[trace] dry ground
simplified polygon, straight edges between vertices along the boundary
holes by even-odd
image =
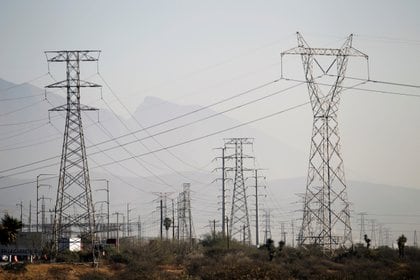
[[[29,280],[55,280],[59,279],[74,280],[79,280],[83,276],[96,271],[91,264],[71,264],[64,263],[60,264],[28,264],[26,267],[26,272],[20,273],[5,271],[0,270],[0,280],[26,279]],[[103,266],[96,270],[100,274],[105,276],[112,277],[116,272],[116,270],[111,268],[110,266]]]

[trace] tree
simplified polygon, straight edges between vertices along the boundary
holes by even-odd
[[[12,217],[7,214],[6,213],[2,219],[1,218],[0,231],[0,244],[4,245],[8,245],[14,243],[16,240],[18,232],[22,229],[23,225],[23,223],[17,219],[16,219]]]
[[[367,249],[371,248],[370,247],[371,238],[370,240],[367,235],[366,233],[364,236],[364,239],[366,243]]]
[[[172,222],[172,220],[170,218],[166,217],[163,222],[164,225],[166,230],[166,238],[168,238],[168,231],[171,226]]]
[[[405,254],[404,250],[405,246],[406,241],[407,243],[407,238],[402,234],[397,240],[397,242],[399,250],[399,257],[402,258],[403,258]]]

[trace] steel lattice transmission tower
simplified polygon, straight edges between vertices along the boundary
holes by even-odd
[[[178,238],[181,240],[189,240],[192,244],[193,232],[193,226],[191,210],[190,189],[190,183],[183,183],[183,190],[180,194],[179,192],[178,201]]]
[[[66,117],[60,169],[54,220],[53,235],[53,250],[59,250],[59,242],[61,238],[81,237],[82,239],[94,242],[94,237],[95,221],[87,158],[82,124],[81,111],[91,111],[97,109],[80,104],[80,89],[83,87],[100,87],[100,85],[80,80],[80,62],[91,62],[98,61],[100,51],[96,50],[76,50],[72,51],[49,51],[45,52],[48,62],[66,62],[66,79],[48,86],[45,88],[65,88],[67,92],[67,104],[48,110],[51,111],[66,111]]]
[[[246,244],[251,244],[251,231],[249,217],[244,171],[252,171],[255,169],[247,169],[244,165],[244,159],[253,157],[245,155],[243,150],[245,145],[253,145],[253,139],[247,138],[229,138],[225,140],[225,148],[234,150],[234,154],[225,157],[229,160],[234,160],[234,167],[226,170],[234,172],[232,200],[229,232],[229,236],[241,240]]]
[[[324,250],[331,251],[342,246],[350,246],[352,242],[352,231],[350,223],[350,211],[346,188],[346,183],[344,173],[343,161],[340,151],[340,140],[337,116],[342,88],[341,86],[344,80],[349,57],[360,57],[368,59],[367,55],[352,47],[352,35],[349,36],[341,48],[336,49],[330,48],[311,48],[299,33],[297,33],[298,46],[282,53],[281,56],[288,55],[297,55],[301,56],[313,114],[313,125],[306,190],[304,201],[303,219],[298,241],[300,245],[316,244],[322,246]],[[314,73],[315,66],[321,70],[321,76],[327,76],[333,80],[332,84],[327,93],[322,92]],[[321,56],[326,57],[332,57],[332,61],[323,70]],[[336,65],[336,74],[330,73]]]

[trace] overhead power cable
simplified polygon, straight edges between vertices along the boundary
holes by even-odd
[[[190,126],[199,122],[207,120],[234,110],[247,106],[274,96],[288,91],[297,87],[305,83],[301,82],[299,83],[281,90],[276,91],[267,95],[261,97],[241,104],[219,112],[213,114],[191,122],[187,123],[168,129],[155,133],[150,136],[146,136],[142,138],[126,142],[122,145],[124,146],[148,139],[152,137],[161,135]],[[112,150],[118,148],[117,146],[114,146],[104,149],[104,151]],[[95,144],[94,146],[100,145],[101,145],[110,141],[105,141]],[[136,133],[143,130],[139,130],[132,133]],[[89,155],[93,155],[96,153],[89,153]],[[127,136],[120,136],[116,138],[118,138]],[[93,146],[89,146],[88,148],[92,148]]]
[[[14,88],[20,87],[21,86],[26,85],[35,81],[44,77],[45,76],[49,75],[49,72],[45,73],[32,79],[26,81],[18,84],[13,84],[15,85],[2,89],[1,88],[0,94],[4,94],[5,92],[10,90]]]
[[[125,109],[141,128],[144,128],[121,101],[119,98],[113,91],[107,83],[102,77],[99,73],[98,74],[111,92],[118,101]],[[163,164],[168,168],[173,171],[177,174],[187,179],[187,180],[191,180],[192,179],[186,177],[181,173],[173,168],[159,157],[156,155],[154,155],[157,160]],[[130,132],[130,130],[127,124],[123,121],[121,119],[112,109],[107,102],[103,99],[103,100],[105,104],[114,115],[121,124]],[[162,178],[158,176],[151,170],[145,166],[140,162],[138,158],[135,158],[136,161],[151,174],[158,179],[166,184],[171,187],[173,187],[162,179]],[[130,151],[123,145],[117,140],[114,141],[129,154],[132,155],[131,151]],[[136,135],[132,134],[137,140],[146,150],[150,151],[149,147],[138,139]],[[153,139],[160,145],[161,145],[154,137]],[[148,131],[146,132],[150,135]]]
[[[194,142],[213,136],[232,130],[257,122],[291,111],[299,108],[309,104],[311,102],[307,102],[303,103],[281,110],[250,121],[244,122],[237,125],[204,135],[194,138],[175,144],[164,147],[168,149],[174,148],[180,146]],[[164,150],[164,148],[160,148],[161,149],[154,150],[150,152],[139,154],[118,160],[95,166],[92,167],[92,169],[100,168],[114,164],[132,159],[134,157],[140,157],[148,155],[154,153],[160,152]],[[52,164],[33,169],[23,172],[15,173],[19,174],[40,169],[49,167],[58,164],[56,163]],[[0,187],[0,189],[7,189],[13,186],[6,186],[4,187]],[[27,184],[28,183],[23,183],[18,186]],[[3,175],[0,179],[4,177]]]
[[[35,130],[37,130],[46,125],[48,124],[46,123],[40,125],[18,132],[11,135],[6,136],[2,138],[0,138],[0,142],[1,141],[9,139],[26,134],[27,133],[31,132]]]
[[[384,81],[379,80],[367,79],[346,76],[345,79],[356,80],[361,81],[365,81],[370,83],[383,84],[399,86],[406,87],[416,88],[420,89],[420,85],[409,84],[405,83],[401,83]],[[337,77],[337,75],[327,74],[328,75],[326,76]]]
[[[173,118],[154,124],[143,128],[144,129],[135,130],[129,133],[121,135],[115,138],[116,139],[120,139],[138,133],[142,132],[149,129],[154,128],[185,117],[199,112],[215,106],[231,100],[241,96],[245,95],[254,91],[265,87],[271,84],[278,82],[281,79],[276,79],[276,80],[266,83],[240,93],[235,95],[218,101],[211,104],[191,111],[177,116]],[[109,142],[114,140],[115,139],[111,139],[95,144],[94,146],[105,144]],[[211,115],[214,116],[219,115],[222,113],[218,113]],[[234,108],[238,108],[243,106],[237,106]],[[210,117],[206,117],[207,120]],[[91,146],[87,147],[91,149]],[[280,92],[276,92],[276,94],[278,93]],[[174,129],[170,130],[171,131]]]
[[[404,93],[392,91],[379,90],[362,88],[350,86],[340,86],[341,88],[346,89],[353,89],[355,90],[369,92],[386,94],[403,96],[420,98],[420,94],[416,94]],[[310,83],[309,82],[297,79],[285,78],[283,78],[287,81],[300,82],[306,83]],[[324,86],[332,86],[332,84],[326,83],[317,82],[316,84]],[[365,83],[369,82],[369,80],[361,80]]]
[[[145,128],[128,109],[121,101],[119,97],[116,95],[112,89],[99,72],[98,73],[99,76],[105,84],[113,95],[124,109],[128,112],[134,121],[138,124],[142,131],[145,131],[160,147],[164,147],[154,136],[150,134],[148,130],[150,128]],[[190,164],[176,155],[172,152],[168,150],[166,151],[173,157],[182,163],[195,169],[197,169],[196,167]],[[203,110],[209,108],[207,106],[187,113],[180,116],[177,116],[180,118]],[[170,169],[180,175],[184,177],[184,175],[175,170],[165,162],[161,160],[161,159],[157,157],[157,159]],[[265,87],[279,80],[275,80],[275,81],[270,82],[263,85],[261,87]],[[250,90],[248,91],[253,91],[260,88],[260,86],[258,87]],[[146,147],[146,145],[142,143],[142,144],[148,151],[148,147]],[[244,94],[249,93],[247,90]],[[135,137],[137,135],[133,134],[131,134]],[[122,122],[125,126],[127,129],[127,126]]]
[[[161,178],[159,177],[137,159],[137,161],[141,167],[142,167],[154,177],[158,179],[163,185],[168,186],[173,188],[173,187]],[[98,127],[103,131],[105,135],[112,138],[113,136],[109,130],[107,129],[102,125],[98,125],[91,119],[89,115],[86,116],[91,120],[92,124],[96,125]],[[157,183],[149,179],[138,174],[130,169],[126,167],[121,164],[119,164],[120,167],[134,175],[154,183]],[[136,189],[138,188],[133,185],[113,174],[113,176],[118,178],[120,181],[124,182],[134,188]],[[100,152],[113,161],[115,160],[109,155],[103,151],[99,148],[97,148]],[[51,125],[62,135],[61,131],[52,124]],[[55,107],[54,103],[53,105],[49,100],[47,100],[50,105],[54,107]],[[123,148],[128,154],[132,154],[124,147]],[[56,81],[54,77],[50,74],[50,77],[55,81]],[[107,172],[110,173],[106,168],[102,168]],[[97,164],[95,160],[91,158],[92,161]],[[88,138],[87,139],[85,135],[86,140],[90,142]],[[117,140],[117,144],[120,145],[118,141]]]
[[[14,110],[0,114],[0,116],[4,116],[12,114],[26,109],[34,106],[38,104],[43,102],[45,100],[41,100],[37,101],[33,103],[26,105],[20,108],[18,108]]]
[[[144,129],[148,129],[156,127],[182,118],[196,113],[212,107],[223,103],[229,101],[233,99],[247,94],[279,81],[277,78],[276,80],[269,82],[239,93],[235,95],[218,101],[206,106],[191,111],[172,118],[144,128]],[[0,170],[0,174],[9,171],[26,167],[46,161],[61,157],[58,155],[56,157],[48,158],[41,160],[18,166],[4,170]],[[143,128],[139,130],[136,130],[132,132],[98,143],[92,146],[87,146],[88,149],[93,147],[114,141],[114,140],[129,136],[135,133],[143,132]],[[53,80],[55,78],[51,76]],[[0,179],[2,178],[4,177],[0,177]],[[40,120],[35,120],[38,121]]]
[[[273,117],[292,110],[302,107],[310,103],[309,100],[308,102],[302,103],[274,113],[266,115],[262,117],[249,121],[227,128],[201,136],[194,138],[175,144],[167,146],[164,148],[157,149],[153,151],[139,154],[138,154],[133,157],[140,157],[148,155],[152,153],[155,153],[163,151],[166,149],[170,149],[197,141],[213,136],[244,126],[263,120]],[[121,162],[132,159],[132,157],[121,159],[116,162]],[[113,164],[113,162],[109,163],[102,164],[96,167],[107,166]]]

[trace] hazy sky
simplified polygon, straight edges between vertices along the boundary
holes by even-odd
[[[355,33],[354,46],[369,55],[372,79],[413,84],[420,84],[420,56],[417,52],[420,46],[420,1],[414,1],[205,1],[28,1],[2,0],[0,6],[0,77],[15,83],[28,81],[47,72],[47,63],[43,52],[47,50],[70,49],[102,49],[99,67],[102,76],[131,111],[135,110],[146,96],[154,96],[182,104],[206,105],[211,102],[275,79],[280,75],[280,52],[296,45],[295,31],[300,31],[311,45],[319,47],[339,47],[350,33]],[[371,93],[344,93],[340,116],[344,158],[347,178],[420,188],[420,109],[420,99]],[[310,107],[284,117],[273,119],[254,125],[266,133],[276,137],[305,153],[309,153],[309,140],[312,122]],[[301,87],[297,100],[280,100],[229,115],[242,122],[307,100],[307,88]],[[302,80],[301,60],[290,58],[286,74]],[[96,65],[82,68],[82,75],[103,84],[96,74]],[[372,85],[368,88],[403,92],[420,92],[409,88]],[[353,76],[365,77],[360,60],[348,66]],[[59,78],[64,73],[63,66],[53,66],[50,71]],[[32,83],[41,87],[52,82],[45,77]],[[111,102],[117,112],[127,116],[126,112],[115,102]],[[83,102],[89,105],[97,96],[84,97]]]

